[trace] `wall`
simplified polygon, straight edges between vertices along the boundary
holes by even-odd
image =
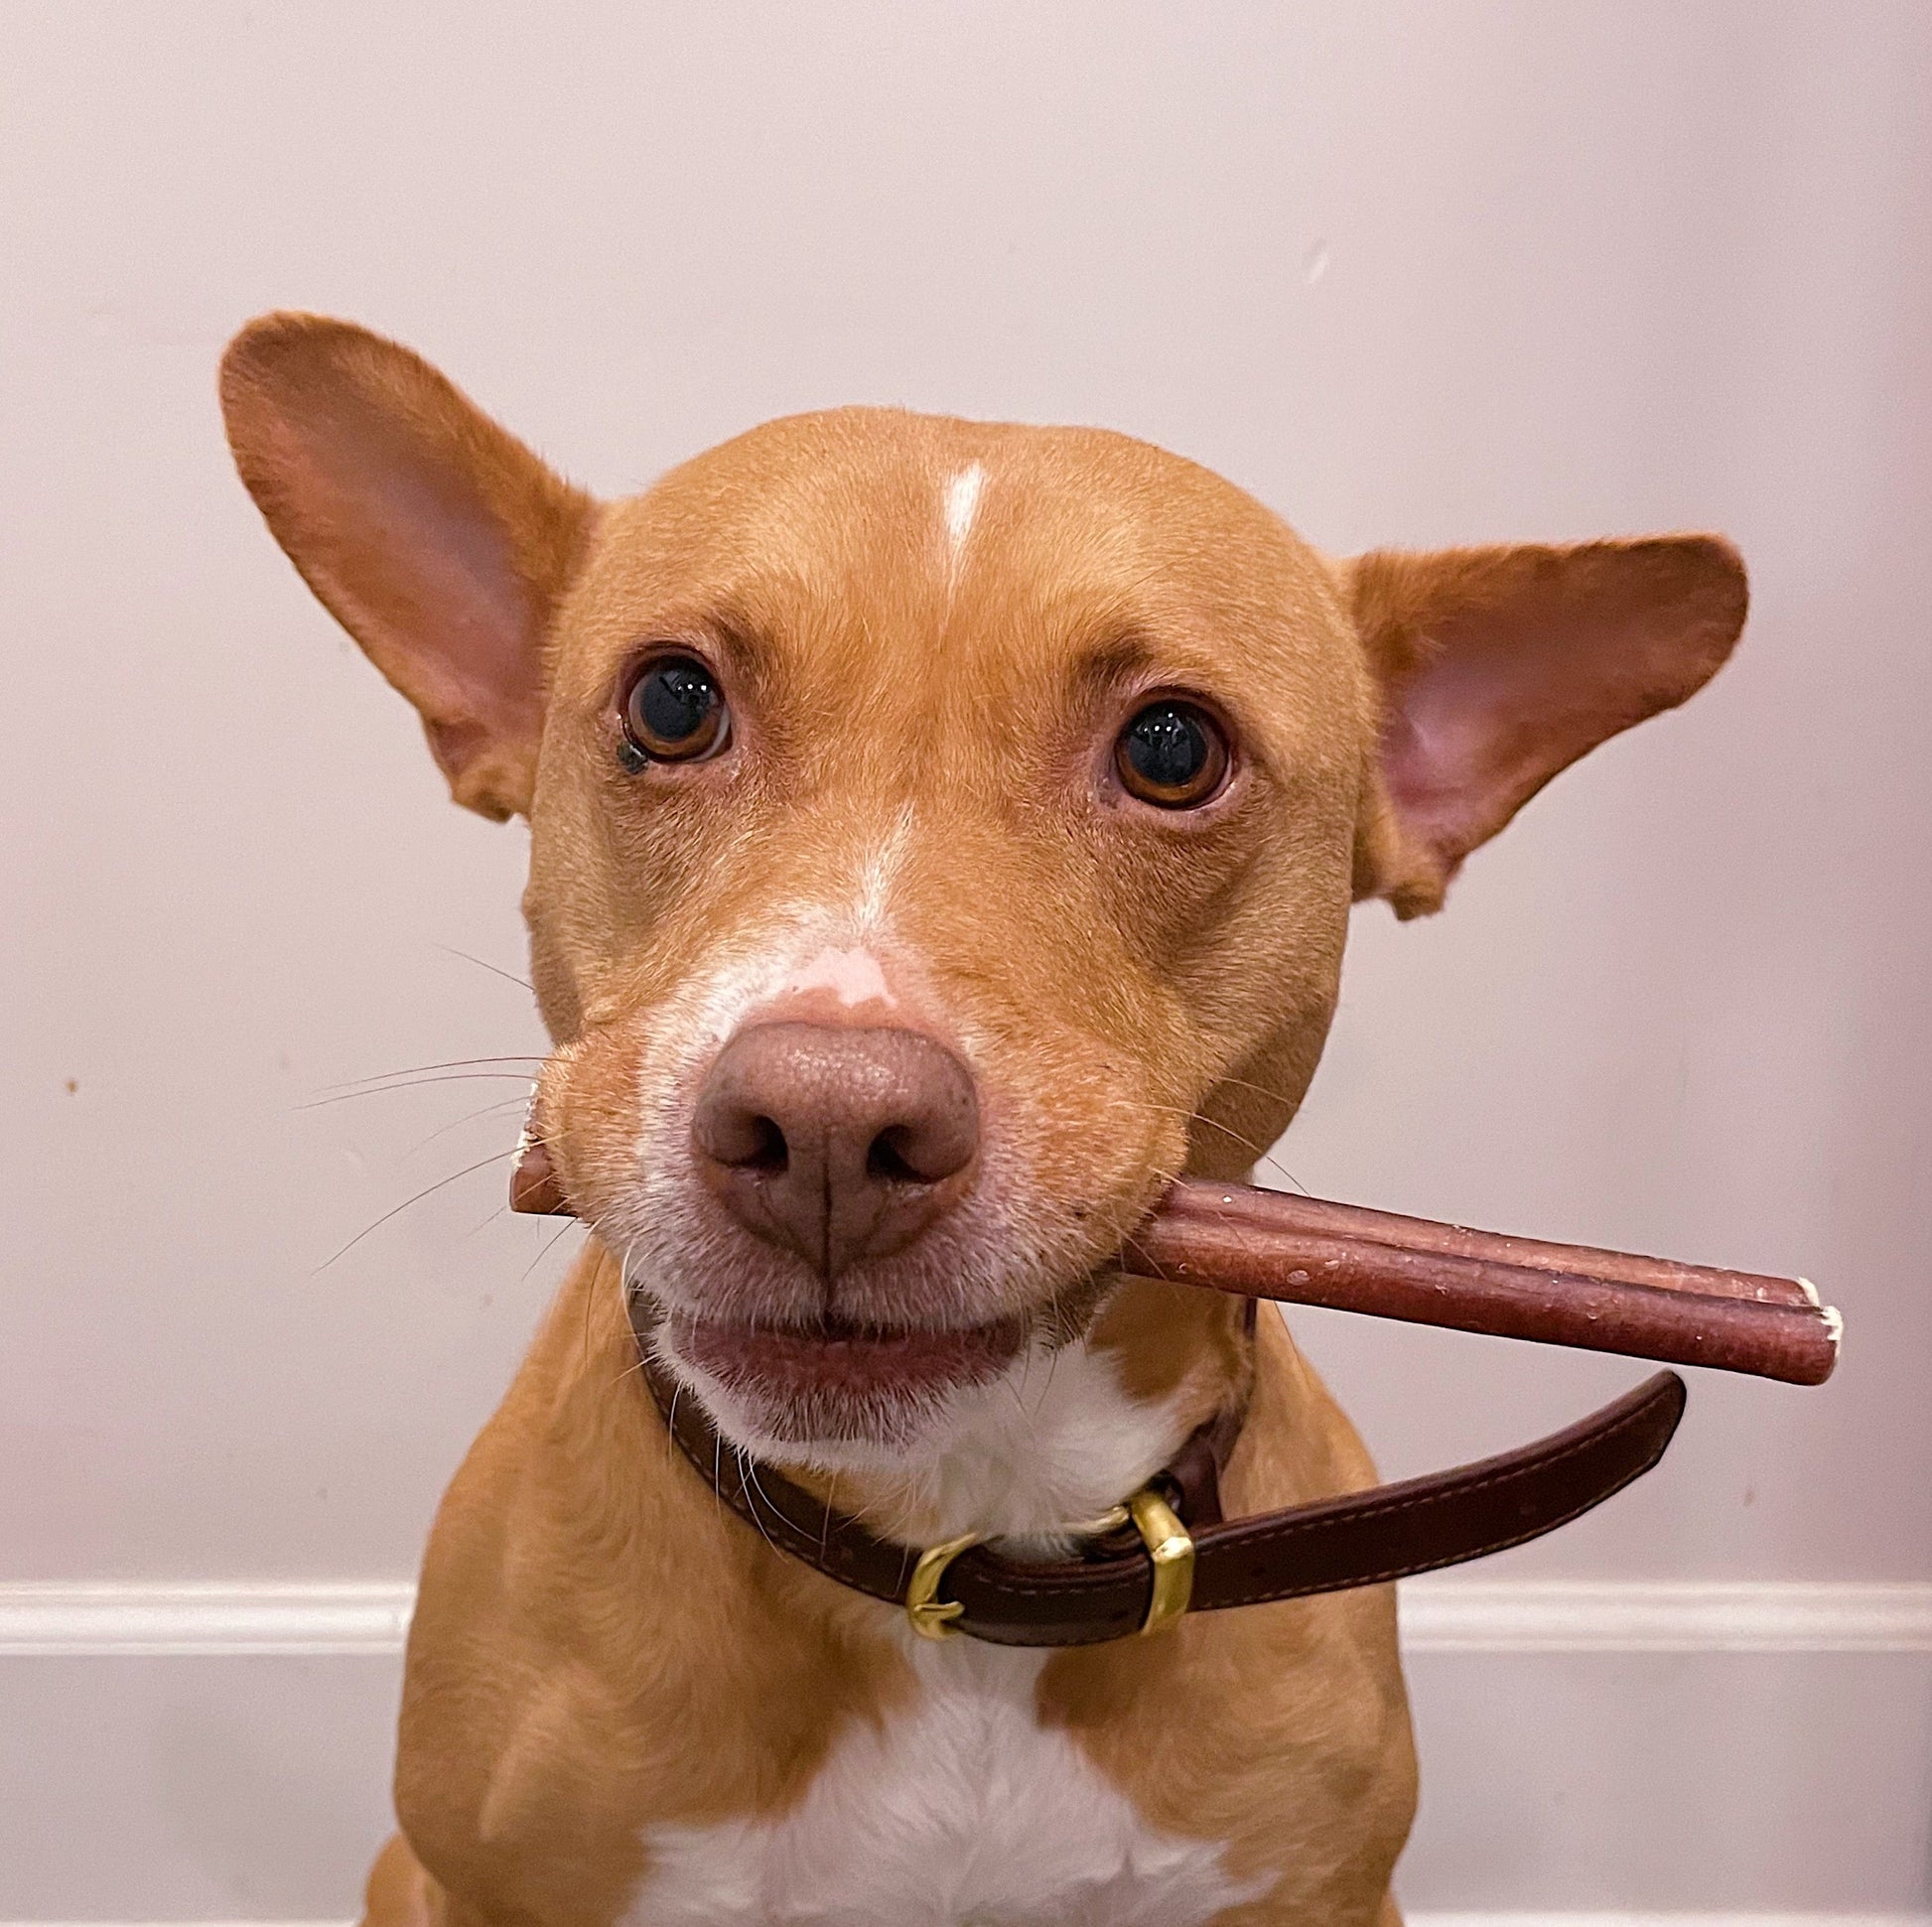
[[[240,320],[278,304],[348,314],[413,342],[571,472],[610,492],[768,414],[851,399],[1122,427],[1221,468],[1329,548],[1719,526],[1750,557],[1755,609],[1742,654],[1709,694],[1562,779],[1422,927],[1363,910],[1335,1041],[1279,1168],[1316,1191],[1520,1230],[1813,1275],[1848,1314],[1846,1365],[1822,1392],[1702,1380],[1673,1459],[1616,1506],[1417,1608],[1430,1805],[1405,1879],[1418,1907],[1914,1909],[1927,1903],[1932,1696],[1931,1297],[1915,1208],[1932,1142],[1924,884],[1932,843],[1928,298],[1932,296],[1932,14],[1914,3],[785,8],[10,5],[0,16],[0,556],[4,640],[0,1156],[11,1178],[0,1350],[0,1915],[52,1919],[337,1915],[379,1825],[395,1620],[438,1489],[506,1378],[574,1238],[500,1214],[519,1066],[483,1063],[348,1097],[350,1081],[540,1047],[518,972],[520,837],[450,809],[408,715],[300,588],[229,474],[211,396],[213,357]],[[1392,1472],[1445,1462],[1559,1423],[1633,1375],[1616,1364],[1311,1314],[1297,1321]]]

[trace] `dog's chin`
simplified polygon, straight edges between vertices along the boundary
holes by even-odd
[[[995,1379],[1019,1357],[1028,1340],[1029,1322],[1023,1315],[949,1329],[862,1327],[833,1321],[783,1327],[727,1321],[674,1311],[660,1328],[659,1340],[670,1362],[697,1390],[725,1432],[739,1442],[793,1447],[814,1458],[853,1447],[891,1450],[912,1443],[951,1395]]]

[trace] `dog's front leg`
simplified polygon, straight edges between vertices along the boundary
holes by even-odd
[[[418,1860],[404,1836],[398,1833],[390,1838],[376,1858],[366,1882],[361,1927],[483,1927],[481,1920],[454,1903]]]

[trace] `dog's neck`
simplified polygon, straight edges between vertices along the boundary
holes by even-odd
[[[921,1547],[965,1534],[1015,1543],[1045,1555],[1064,1549],[1075,1530],[1123,1501],[1171,1460],[1195,1429],[1245,1396],[1253,1352],[1238,1300],[1130,1278],[1114,1287],[1087,1330],[1057,1345],[1037,1340],[997,1378],[952,1396],[933,1422],[902,1446],[801,1454],[781,1448],[759,1453],[835,1509],[859,1518],[883,1537]]]

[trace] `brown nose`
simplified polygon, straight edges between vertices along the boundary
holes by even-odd
[[[788,1021],[744,1030],[718,1054],[701,1093],[692,1125],[699,1172],[734,1215],[758,1236],[793,1251],[828,1281],[860,1258],[883,1256],[902,1248],[959,1199],[970,1182],[979,1140],[977,1101],[971,1074],[949,1048],[906,1028],[852,1028]]]

